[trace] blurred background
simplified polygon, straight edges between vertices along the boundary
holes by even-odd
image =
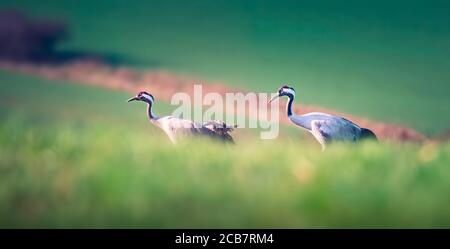
[[[121,226],[168,227],[228,227],[341,227],[389,227],[446,226],[450,223],[448,190],[449,184],[449,147],[444,143],[450,136],[450,2],[445,0],[350,1],[200,0],[183,1],[63,0],[0,0],[0,142],[2,146],[1,159],[0,226],[13,227]],[[166,143],[167,138],[147,122],[144,105],[125,104],[125,100],[142,88],[153,93],[157,101],[155,107],[158,114],[167,115],[176,107],[169,105],[171,95],[179,90],[190,93],[192,84],[203,83],[205,91],[225,92],[230,91],[274,92],[284,83],[297,89],[296,112],[323,111],[341,114],[376,131],[383,143],[366,145],[354,150],[339,146],[327,154],[319,153],[319,146],[300,130],[282,120],[280,140],[254,143],[260,133],[243,129],[236,130],[237,147],[224,149],[203,143],[175,148]]]
[[[57,43],[56,50],[62,52],[91,53],[105,55],[114,63],[119,63],[134,69],[162,69],[199,76],[207,82],[212,80],[258,92],[274,92],[281,84],[286,83],[296,87],[301,103],[316,105],[377,120],[407,125],[427,134],[437,134],[447,129],[450,122],[449,98],[450,62],[450,7],[448,1],[347,1],[343,3],[339,1],[202,1],[119,1],[40,1],[2,0],[0,6],[4,10],[17,10],[29,17],[65,22],[66,40]]]

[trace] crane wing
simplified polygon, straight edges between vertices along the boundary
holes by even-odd
[[[189,120],[184,119],[180,119],[173,116],[167,116],[162,118],[158,119],[157,123],[163,131],[167,134],[171,141],[175,143],[177,139],[182,137],[189,136],[195,133],[199,133],[197,124]]]
[[[351,122],[345,119],[331,119],[329,120],[313,120],[311,123],[311,132],[321,144],[327,143],[333,140],[338,141],[356,141],[360,133],[360,128]]]

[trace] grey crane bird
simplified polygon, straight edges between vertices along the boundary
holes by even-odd
[[[269,103],[279,97],[285,96],[288,98],[287,109],[287,113],[288,117],[294,124],[303,128],[310,132],[321,145],[323,150],[325,149],[326,145],[333,141],[348,141],[355,142],[359,140],[368,138],[377,139],[375,134],[371,130],[360,127],[354,123],[342,117],[332,115],[324,113],[316,112],[309,113],[302,115],[297,115],[292,112],[292,106],[295,96],[295,92],[294,88],[284,85],[279,89],[277,94],[269,100]]]
[[[182,119],[172,116],[166,116],[160,117],[155,115],[153,111],[154,97],[150,94],[144,91],[143,91],[128,100],[128,102],[135,101],[141,101],[147,103],[147,114],[150,121],[152,123],[164,131],[172,142],[175,143],[182,137],[203,136],[227,142],[235,142],[229,133],[237,126],[230,126],[222,122],[214,120],[203,123],[202,124],[194,122],[190,120]]]

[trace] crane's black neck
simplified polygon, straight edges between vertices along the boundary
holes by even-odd
[[[286,96],[288,97],[287,110],[287,115],[289,116],[293,115],[292,109],[292,105],[294,98],[295,97],[291,94],[287,94]]]
[[[154,120],[158,117],[153,113],[153,104],[151,102],[147,102],[148,106],[147,104],[147,114],[150,120]]]

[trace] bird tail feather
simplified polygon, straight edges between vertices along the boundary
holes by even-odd
[[[361,137],[364,139],[371,139],[378,140],[377,137],[374,132],[373,133],[370,129],[364,128],[361,129],[362,134],[361,132]]]
[[[203,127],[207,128],[208,129],[218,136],[222,138],[222,140],[232,142],[234,142],[232,136],[231,138],[230,132],[234,130],[234,128],[237,128],[237,125],[231,125],[233,126],[228,125],[224,122],[213,120],[211,121],[210,121],[203,123]]]

